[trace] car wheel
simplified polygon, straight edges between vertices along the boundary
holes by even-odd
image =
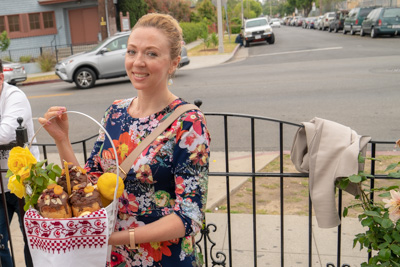
[[[245,39],[243,42],[244,43],[244,47],[249,47],[249,41],[248,43]]]
[[[351,28],[350,33],[351,35],[355,35],[355,30],[354,32],[353,28]]]
[[[347,32],[344,27],[343,29],[343,34],[346,34]]]
[[[373,27],[371,30],[371,38],[376,38],[377,37],[377,33],[375,29]]]
[[[74,77],[74,81],[77,87],[81,89],[85,89],[93,87],[95,85],[96,77],[94,71],[89,68],[81,68],[76,72]]]
[[[361,28],[360,32],[360,36],[363,37],[365,34],[363,28]]]
[[[275,38],[273,33],[271,36],[272,37],[267,38],[266,42],[267,40],[267,43],[272,44],[276,43],[275,42]]]
[[[330,26],[328,29],[328,32],[332,32],[332,28]]]

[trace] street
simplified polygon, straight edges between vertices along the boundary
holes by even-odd
[[[332,120],[352,128],[360,135],[371,135],[373,140],[395,141],[400,138],[399,114],[400,86],[400,37],[389,38],[385,37],[375,38],[355,36],[292,27],[274,28],[276,42],[273,46],[264,43],[252,44],[248,50],[248,57],[244,59],[235,59],[222,65],[200,69],[179,69],[170,90],[190,103],[199,98],[203,101],[202,110],[206,112],[222,112],[247,114],[273,118],[298,124],[316,117]],[[28,96],[31,103],[34,118],[40,117],[51,105],[63,105],[69,109],[85,113],[100,121],[102,115],[113,100],[135,96],[136,92],[126,77],[117,79],[98,81],[96,87],[85,90],[77,90],[74,85],[63,82],[20,87]],[[249,121],[237,120],[230,125],[230,150],[239,151],[249,149],[249,135]],[[98,126],[86,119],[71,113],[71,141],[77,141],[97,133]],[[278,146],[277,125],[273,128],[262,125],[256,129],[257,140],[256,147],[260,150],[276,150]],[[212,150],[222,150],[224,146],[222,135],[222,120],[212,117],[207,117],[212,139]],[[295,127],[291,127],[285,136],[285,148],[290,149]],[[50,139],[43,129],[38,136],[38,143],[49,143]],[[40,126],[35,119],[36,129]],[[390,151],[394,146],[389,146]]]

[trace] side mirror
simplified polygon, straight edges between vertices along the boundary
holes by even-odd
[[[109,52],[107,48],[105,47],[104,47],[98,52],[101,54],[103,54]]]

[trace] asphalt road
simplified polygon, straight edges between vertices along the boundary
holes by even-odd
[[[248,48],[248,55],[246,59],[235,60],[218,66],[191,70],[183,68],[178,72],[171,89],[174,93],[191,102],[200,98],[203,102],[202,108],[204,112],[222,112],[244,114],[273,118],[298,124],[316,117],[332,120],[350,127],[363,135],[370,135],[375,140],[395,141],[400,137],[400,49],[400,37],[390,38],[384,37],[376,38],[353,36],[284,26],[275,29],[276,41],[274,45],[263,43],[255,44]],[[70,110],[80,111],[100,120],[105,109],[116,99],[131,97],[137,94],[127,78],[99,81],[95,88],[84,90],[77,90],[72,83],[58,83],[26,86],[22,88],[30,98],[34,117],[40,117],[51,105],[65,105]],[[229,149],[235,151],[248,150],[250,146],[250,121],[241,118],[229,120]],[[278,129],[276,123],[255,122],[256,149],[260,150],[276,150],[279,143]],[[80,116],[71,114],[71,140],[76,141],[97,133],[98,126]],[[220,150],[224,149],[223,134],[223,119],[209,115],[208,121],[212,139],[212,150]],[[290,149],[296,127],[284,126],[284,149]],[[49,138],[44,131],[37,136],[40,143],[48,142]]]

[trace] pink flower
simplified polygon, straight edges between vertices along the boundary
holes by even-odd
[[[392,199],[388,200],[389,199],[382,199],[384,200],[382,201],[386,203],[385,208],[389,208],[389,218],[393,221],[395,222],[400,219],[400,193],[394,190],[390,190],[390,192]]]

